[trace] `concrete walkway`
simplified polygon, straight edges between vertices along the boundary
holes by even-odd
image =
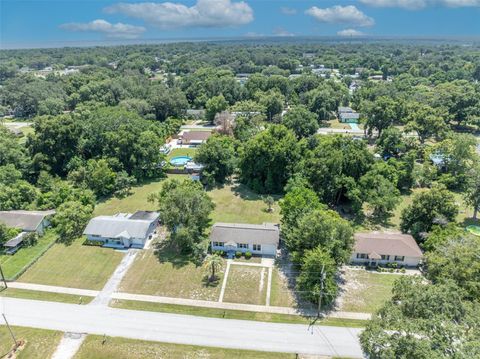
[[[83,296],[92,297],[96,297],[100,293],[99,291],[83,289],[65,287],[57,286],[43,285],[30,283],[18,282],[8,282],[8,287],[10,288],[30,290],[47,292],[56,293],[76,295]]]
[[[233,261],[231,259],[227,259],[227,264],[223,280],[218,302],[220,303],[223,302],[224,295],[226,287],[228,277],[231,265]]]
[[[51,359],[68,359],[73,358],[81,346],[86,337],[86,335],[82,333],[72,333],[66,332],[64,335],[58,346]]]
[[[112,295],[112,299],[128,300],[135,301],[141,301],[155,303],[181,305],[207,308],[211,308],[229,310],[235,310],[277,314],[294,315],[303,315],[314,316],[318,313],[314,310],[308,311],[301,311],[295,308],[259,305],[244,304],[238,303],[217,302],[211,301],[180,298],[165,297],[148,295],[136,294],[117,292]],[[326,315],[327,317],[336,318],[367,320],[371,318],[371,314],[367,313],[339,312],[333,312]]]

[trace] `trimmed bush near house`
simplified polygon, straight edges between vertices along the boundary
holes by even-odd
[[[236,258],[240,258],[242,254],[242,252],[238,251],[237,250],[235,254]]]
[[[252,253],[250,251],[246,251],[248,252],[245,252],[245,257],[246,259],[250,259],[252,257]]]

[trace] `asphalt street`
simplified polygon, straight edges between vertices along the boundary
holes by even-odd
[[[266,351],[324,355],[357,358],[363,357],[358,338],[361,329],[324,326],[313,326],[223,319],[163,313],[119,309],[101,306],[92,306],[30,300],[4,297],[0,299],[3,303],[3,309],[11,325],[15,325],[56,330],[67,332],[85,333],[182,344]]]

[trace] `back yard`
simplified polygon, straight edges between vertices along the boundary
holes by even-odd
[[[123,257],[123,253],[113,250],[113,249],[82,245],[84,238],[79,238],[70,245],[66,245],[57,243],[46,253],[28,270],[19,278],[19,282],[26,282],[40,284],[98,290],[102,289],[104,285]]]

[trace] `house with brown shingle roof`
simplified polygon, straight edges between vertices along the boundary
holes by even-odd
[[[184,145],[196,146],[200,145],[208,139],[212,134],[212,132],[208,131],[185,131],[180,137],[181,144]]]
[[[396,263],[401,266],[410,267],[417,267],[423,258],[423,254],[413,237],[411,235],[391,232],[370,232],[368,233],[357,233],[354,235],[355,241],[353,252],[351,258],[351,262],[355,264],[382,265],[389,263]]]

